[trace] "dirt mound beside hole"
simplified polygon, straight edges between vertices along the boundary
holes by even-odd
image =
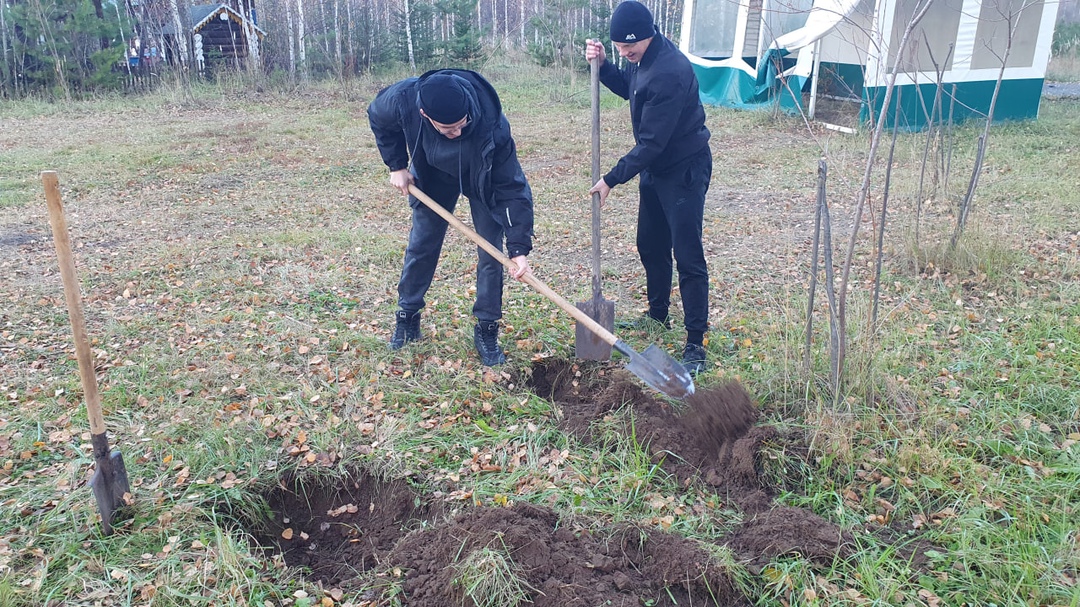
[[[811,511],[799,508],[780,506],[758,514],[744,522],[725,542],[747,565],[748,570],[757,575],[774,557],[786,554],[797,554],[820,566],[829,566],[836,557],[844,558],[850,555],[854,549],[854,537]]]
[[[510,563],[516,578],[512,586],[522,591],[521,602],[538,607],[561,607],[569,605],[607,605],[629,607],[683,605],[747,605],[727,575],[710,564],[708,555],[695,543],[669,533],[621,526],[601,534],[572,528],[550,509],[518,502],[511,508],[476,507],[460,514],[446,524],[412,532],[390,554],[391,565],[405,570],[404,594],[410,607],[444,607],[448,605],[511,604],[484,601],[495,597],[466,596],[465,569],[476,551],[494,552]]]

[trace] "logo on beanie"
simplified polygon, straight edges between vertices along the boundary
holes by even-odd
[[[627,34],[625,38],[627,41],[636,40],[636,38],[635,34],[631,33],[629,34]]]

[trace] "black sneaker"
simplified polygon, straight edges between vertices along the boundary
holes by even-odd
[[[635,319],[619,321],[615,324],[617,328],[625,330],[634,330],[653,331],[662,329],[666,330],[672,327],[670,316],[665,316],[662,321],[649,314],[645,314]]]
[[[395,330],[390,340],[389,345],[391,350],[395,351],[400,349],[410,342],[422,340],[420,328],[420,312],[409,312],[402,310],[395,312],[395,319],[396,323]]]
[[[507,359],[498,342],[499,323],[496,321],[480,321],[474,327],[474,344],[484,366],[496,366],[505,363]]]
[[[706,352],[703,346],[692,343],[687,343],[684,350],[683,361],[683,365],[691,375],[695,376],[704,371],[706,367]]]

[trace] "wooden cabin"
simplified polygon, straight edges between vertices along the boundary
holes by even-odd
[[[219,63],[234,64],[246,61],[252,46],[257,48],[267,33],[259,27],[253,0],[227,0],[223,3],[193,5],[189,7],[189,17],[190,29],[188,33],[189,49],[199,69]],[[167,23],[160,29],[170,54],[169,63],[175,63],[174,57],[177,49],[176,30],[173,24]],[[254,46],[248,43],[248,32],[253,32],[256,38]]]

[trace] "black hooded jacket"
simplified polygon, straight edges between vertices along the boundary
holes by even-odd
[[[369,122],[383,161],[391,171],[409,168],[415,173],[422,168],[434,167],[459,177],[462,194],[477,198],[486,205],[505,230],[507,252],[510,257],[528,254],[532,249],[533,215],[532,193],[519,163],[509,123],[503,113],[498,95],[488,81],[474,71],[449,69],[426,72],[422,76],[402,80],[380,91],[368,108]],[[418,86],[423,79],[439,72],[460,78],[468,99],[470,121],[458,138],[452,141],[439,134],[429,122],[419,114]]]
[[[645,169],[655,173],[663,173],[679,166],[688,158],[707,146],[711,134],[705,124],[705,113],[699,94],[699,86],[691,64],[678,48],[657,30],[639,64],[630,64],[621,71],[609,60],[600,67],[599,78],[612,92],[629,101],[632,125],[636,144],[603,178],[610,188],[629,181]]]

